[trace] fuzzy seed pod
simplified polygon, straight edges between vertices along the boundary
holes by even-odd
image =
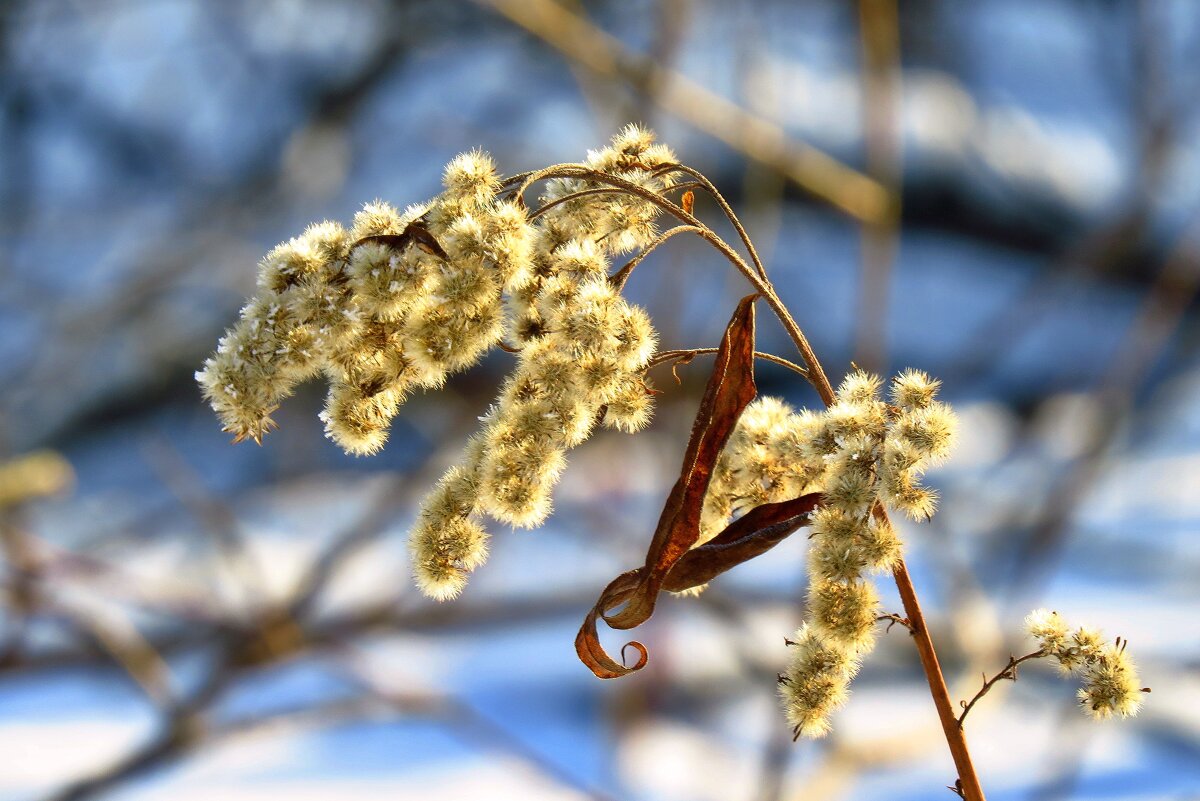
[[[876,402],[879,398],[879,392],[882,382],[879,377],[861,370],[856,370],[846,376],[836,393],[838,401],[848,404],[862,404]]]
[[[813,545],[809,557],[813,574],[823,580],[849,582],[868,574],[891,570],[901,558],[902,546],[900,539],[890,524],[874,517],[859,517],[847,515],[835,507],[824,506],[815,512],[812,519]]]
[[[494,196],[499,186],[499,180],[494,162],[488,154],[475,150],[455,157],[447,166],[443,174],[443,184],[446,189],[444,197],[446,215],[452,217],[462,213],[472,211],[488,203]]]
[[[910,411],[923,409],[929,406],[936,396],[941,382],[933,379],[923,372],[911,369],[907,369],[895,377],[892,382],[891,393],[892,402],[903,410]]]
[[[926,407],[901,414],[896,421],[894,427],[895,434],[914,449],[928,464],[946,458],[953,446],[957,428],[957,419],[950,407],[937,401],[929,403]]]
[[[1142,694],[1135,666],[1122,647],[1108,645],[1091,659],[1082,670],[1084,685],[1078,692],[1078,698],[1084,712],[1099,721],[1115,715],[1129,717],[1137,714],[1141,706]]]
[[[846,702],[850,681],[859,669],[858,660],[847,650],[830,642],[807,624],[798,630],[790,643],[791,653],[787,668],[779,679],[779,691],[789,724],[798,736],[817,738],[824,736],[830,730],[828,716]]]
[[[477,440],[469,444],[463,464],[449,470],[423,503],[415,525],[409,536],[409,547],[414,577],[419,590],[428,597],[438,600],[447,600],[458,596],[465,586],[468,574],[484,563],[487,557],[488,534],[473,518],[478,505],[478,473],[482,444]]]
[[[867,581],[838,582],[818,579],[811,584],[808,595],[808,603],[811,616],[811,625],[827,639],[854,652],[864,652],[872,646],[874,638],[873,630],[878,614],[879,598],[872,584]]]
[[[629,376],[621,385],[612,399],[608,401],[604,421],[604,426],[630,433],[635,433],[645,428],[649,423],[653,413],[653,393],[645,380],[635,376]]]
[[[1068,642],[1068,626],[1065,620],[1056,612],[1044,609],[1035,609],[1024,620],[1027,632],[1039,642],[1040,647],[1050,653],[1056,653],[1066,649]]]

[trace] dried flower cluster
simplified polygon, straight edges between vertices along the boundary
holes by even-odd
[[[809,560],[808,622],[795,634],[793,656],[779,682],[788,718],[796,733],[816,737],[828,731],[828,714],[842,703],[862,656],[873,648],[879,598],[869,575],[890,570],[901,556],[901,542],[891,525],[874,511],[879,501],[921,520],[933,513],[937,496],[919,481],[924,470],[950,453],[955,433],[955,414],[935,398],[939,383],[916,371],[906,371],[892,380],[890,404],[880,399],[881,379],[858,370],[847,377],[838,390],[835,404],[822,413],[795,412],[778,399],[762,398],[748,406],[720,458],[705,503],[701,538],[708,539],[721,530],[731,517],[757,505],[820,490],[823,501],[812,515],[812,547]]]
[[[518,353],[516,366],[460,464],[449,471],[423,504],[410,539],[416,581],[425,594],[444,600],[460,593],[468,573],[485,560],[487,535],[477,519],[483,511],[513,526],[536,527],[549,513],[551,492],[565,464],[565,451],[587,439],[597,422],[632,433],[646,426],[652,414],[652,394],[642,374],[657,342],[648,314],[625,301],[609,279],[612,257],[646,245],[655,237],[656,205],[586,178],[558,178],[547,183],[541,214],[532,221],[520,197],[506,190],[489,156],[475,151],[455,158],[444,172],[445,191],[432,201],[399,212],[382,201],[364,206],[348,232],[336,223],[322,222],[271,251],[260,264],[259,291],[197,376],[206,397],[235,439],[261,439],[274,425],[270,415],[297,384],[323,371],[331,386],[322,416],[328,436],[351,454],[371,454],[383,447],[391,420],[412,388],[439,388],[450,374],[467,368],[505,338]],[[670,188],[673,153],[640,127],[628,126],[604,149],[589,153],[584,166],[658,193]]]
[[[1103,719],[1116,715],[1127,717],[1135,715],[1141,707],[1143,693],[1134,663],[1126,652],[1127,642],[1119,638],[1110,643],[1099,630],[1086,627],[1071,628],[1057,612],[1037,608],[1025,620],[1027,632],[1038,641],[1044,656],[1055,658],[1063,674],[1080,676],[1084,684],[1077,694],[1082,709],[1093,718]]]

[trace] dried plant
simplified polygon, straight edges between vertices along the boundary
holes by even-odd
[[[445,170],[442,195],[401,212],[381,201],[366,205],[347,231],[334,222],[319,223],[268,253],[260,265],[259,291],[196,378],[234,440],[260,439],[275,426],[271,414],[298,383],[322,373],[330,384],[323,419],[327,435],[350,454],[371,454],[383,447],[390,422],[411,390],[437,388],[495,346],[514,353],[517,363],[463,454],[423,502],[409,539],[417,588],[435,600],[453,599],[488,556],[485,516],[515,527],[535,527],[546,519],[567,452],[587,439],[598,424],[634,433],[650,422],[655,392],[646,374],[654,365],[716,355],[677,480],[665,503],[643,565],[618,576],[603,590],[575,639],[579,658],[600,678],[615,678],[643,668],[649,657],[645,646],[633,641],[634,664],[612,658],[599,644],[597,623],[628,630],[648,620],[662,591],[697,594],[716,576],[767,551],[802,527],[810,530],[807,620],[788,642],[791,657],[778,681],[784,710],[796,737],[824,735],[862,661],[874,647],[878,623],[902,624],[913,636],[959,776],[951,788],[967,799],[984,799],[961,728],[968,712],[997,681],[1016,678],[1018,664],[1045,657],[1083,678],[1080,705],[1094,718],[1135,715],[1143,692],[1121,638],[1111,645],[1090,628],[1071,631],[1057,614],[1037,610],[1027,620],[1039,650],[1011,661],[955,714],[888,511],[924,521],[936,512],[936,494],[920,482],[924,471],[949,456],[955,440],[956,415],[937,398],[939,382],[913,369],[888,382],[855,367],[835,391],[793,316],[781,301],[739,219],[710,181],[637,126],[630,126],[580,164],[559,164],[502,180],[490,158],[479,151],[458,156]],[[656,352],[656,335],[648,314],[621,296],[626,279],[648,254],[677,234],[694,234],[718,250],[751,284],[755,292],[738,303],[719,347]],[[796,411],[777,398],[756,396],[754,361],[767,360],[790,367],[813,385],[826,409]],[[804,364],[755,350],[755,306],[761,299],[780,320]],[[694,215],[694,192],[708,193],[738,234],[742,254]],[[873,577],[891,573],[904,603],[904,614],[882,612]],[[525,197],[536,184],[543,189],[532,210]],[[657,221],[665,215],[679,223],[660,232]]]

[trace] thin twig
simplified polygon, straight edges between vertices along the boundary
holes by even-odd
[[[757,250],[733,208],[710,180],[696,169],[680,163],[672,165],[672,171],[682,172],[695,179],[695,183],[705,190],[717,203],[728,220],[734,228],[746,249],[758,273],[763,279],[767,278],[765,267],[758,254]]]
[[[695,349],[680,349],[657,352],[647,363],[646,370],[669,361],[678,360],[676,365],[689,363],[694,356],[713,354],[717,352],[718,348],[699,348]],[[756,359],[773,363],[787,368],[807,378],[807,370],[803,367],[782,357],[767,352],[755,351],[754,355]]]
[[[554,199],[546,202],[528,215],[528,220],[532,222],[551,210],[563,204],[590,196],[605,194],[621,194],[625,190],[608,187],[599,187],[580,190]],[[663,192],[670,191],[704,188],[703,184],[696,182],[689,182],[664,188]]]
[[[1024,662],[1047,656],[1047,652],[1043,648],[1018,658],[1010,656],[1008,664],[994,676],[989,678],[984,674],[982,687],[969,702],[959,702],[963,710],[956,720],[961,729],[967,716],[976,703],[991,690],[994,685],[1000,681],[1005,680],[1015,681],[1017,677],[1017,667]]]
[[[908,618],[903,617],[895,613],[887,613],[877,617],[875,622],[889,621],[885,631],[889,633],[893,626],[897,624],[901,625],[912,634],[913,632],[912,625]]]
[[[689,225],[681,225],[668,229],[660,234],[640,252],[609,277],[609,281],[615,291],[621,291],[633,270],[652,252],[669,239],[681,233],[691,233],[702,234],[702,229]]]

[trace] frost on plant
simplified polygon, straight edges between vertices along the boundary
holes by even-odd
[[[261,438],[275,426],[271,415],[300,382],[322,375],[330,387],[322,417],[328,437],[352,455],[372,454],[384,446],[391,421],[411,391],[437,389],[497,345],[513,354],[513,368],[462,454],[421,503],[409,540],[412,570],[419,591],[439,601],[455,598],[488,555],[487,517],[511,527],[536,527],[546,519],[568,453],[601,425],[632,433],[649,424],[655,395],[646,372],[657,364],[712,354],[714,363],[684,456],[641,566],[620,575],[604,589],[576,637],[576,653],[597,676],[614,679],[646,665],[648,650],[638,642],[633,666],[607,655],[597,638],[598,623],[629,630],[650,618],[661,591],[693,595],[730,568],[764,554],[798,529],[809,528],[807,610],[778,683],[785,714],[797,737],[825,735],[884,619],[904,624],[922,646],[922,662],[960,773],[971,765],[961,733],[955,735],[944,684],[918,606],[903,597],[911,588],[892,512],[923,522],[937,511],[937,495],[921,481],[926,470],[950,456],[957,431],[955,412],[937,398],[940,383],[918,370],[906,370],[888,381],[855,368],[834,390],[790,311],[784,306],[740,221],[713,185],[640,127],[630,126],[584,160],[502,179],[490,157],[477,151],[458,156],[445,168],[441,195],[401,211],[380,200],[366,205],[349,226],[320,222],[269,252],[259,265],[258,290],[197,376],[205,397],[236,441]],[[700,237],[733,265],[755,289],[737,305],[717,348],[661,352],[648,314],[621,296],[626,278],[645,256],[680,232]],[[1091,629],[1069,629],[1057,614],[1038,611],[1027,622],[1040,650],[1011,662],[969,702],[957,723],[996,681],[1015,678],[1020,662],[1049,657],[1083,681],[1079,702],[1095,718],[1132,715],[1142,702],[1136,672],[1121,640],[1109,643]],[[757,397],[753,365],[764,358],[803,374],[824,402],[821,409],[796,409],[776,397]],[[755,350],[755,306],[767,305],[797,347],[803,365]],[[741,253],[693,214],[696,190],[710,195],[740,237]],[[876,578],[892,574],[911,619],[881,612]]]

